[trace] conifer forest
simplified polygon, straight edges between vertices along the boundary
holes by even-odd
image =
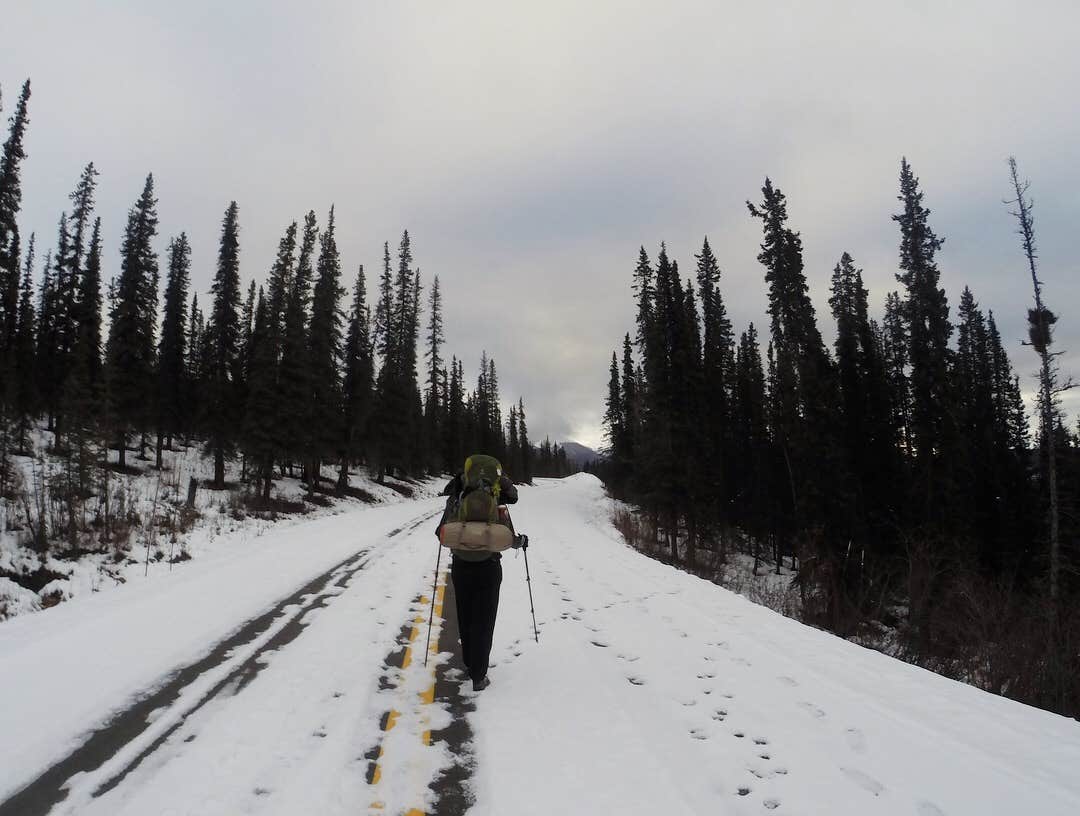
[[[1060,410],[1059,395],[1073,385],[1052,350],[1055,313],[1042,301],[1031,197],[1013,159],[1002,170],[1001,192],[1017,226],[1015,290],[1033,292],[1024,347],[1004,342],[994,317],[966,286],[954,311],[947,300],[935,254],[942,246],[914,169],[902,160],[894,221],[898,229],[897,288],[886,296],[884,314],[871,315],[859,262],[846,251],[835,262],[828,301],[835,342],[827,345],[809,294],[800,234],[789,222],[785,194],[769,179],[747,208],[762,229],[759,260],[768,294],[768,324],[734,327],[725,307],[720,262],[706,237],[687,276],[662,243],[653,258],[641,247],[630,281],[636,306],[634,326],[611,356],[604,420],[611,455],[600,467],[609,489],[641,509],[647,520],[638,532],[645,550],[708,578],[737,552],[753,558],[754,573],[790,564],[804,621],[988,690],[1072,716],[1080,712],[1080,429]],[[1039,366],[1040,388],[1034,417],[1025,407],[1015,366]]]
[[[158,217],[154,178],[150,173],[127,213],[119,257],[107,257],[102,251],[102,219],[122,215],[96,212],[97,169],[91,161],[75,181],[68,201],[59,201],[56,240],[19,231],[24,140],[31,123],[31,82],[26,80],[15,102],[0,164],[0,495],[10,508],[9,523],[23,525],[27,545],[40,553],[77,554],[115,544],[108,500],[110,474],[161,470],[164,452],[196,445],[213,460],[213,480],[190,488],[239,492],[244,507],[255,511],[281,509],[272,492],[275,480],[288,476],[301,479],[312,502],[322,494],[350,496],[350,472],[362,467],[381,483],[387,475],[406,480],[458,471],[467,453],[481,448],[499,457],[516,480],[528,483],[534,475],[563,475],[571,468],[557,443],[530,441],[524,398],[517,398],[504,417],[495,358],[483,354],[475,381],[468,380],[463,360],[445,351],[442,300],[438,275],[424,281],[406,230],[394,250],[386,242],[371,298],[363,264],[351,273],[341,267],[334,206],[321,217],[311,210],[284,228],[272,268],[241,281],[242,211],[235,200],[223,208],[213,283],[208,292],[191,292],[191,244],[182,228],[166,236]],[[41,431],[47,446],[30,485],[13,458],[35,456],[33,439]],[[227,463],[238,466],[239,482],[227,480]],[[163,257],[155,248],[167,239]]]

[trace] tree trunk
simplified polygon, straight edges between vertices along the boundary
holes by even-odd
[[[265,502],[269,505],[272,484],[273,472],[273,463],[270,459],[263,470],[263,476],[262,495]]]
[[[219,490],[224,488],[225,476],[224,449],[220,446],[215,448],[214,455],[214,487]]]
[[[156,447],[156,467],[158,471],[162,470],[163,464],[163,435],[159,429],[157,434]]]
[[[348,458],[344,455],[341,460],[338,477],[337,488],[338,495],[344,495],[349,483],[348,474]]]

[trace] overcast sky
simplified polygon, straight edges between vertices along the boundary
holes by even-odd
[[[722,291],[738,331],[751,321],[765,329],[765,283],[756,257],[761,229],[746,213],[768,174],[788,197],[792,227],[802,232],[807,273],[823,332],[833,334],[827,303],[830,271],[845,249],[862,265],[876,313],[895,284],[898,232],[894,223],[900,156],[907,155],[922,183],[934,230],[947,240],[938,260],[954,314],[964,284],[996,317],[1014,364],[1031,391],[1036,355],[1020,345],[1032,291],[1008,209],[1007,156],[1015,154],[1032,187],[1046,301],[1061,316],[1057,337],[1064,369],[1080,377],[1080,278],[1071,242],[1080,212],[1080,4],[1073,0],[881,0],[781,2],[317,2],[73,2],[13,0],[4,3],[0,74],[6,119],[26,76],[33,86],[21,229],[37,231],[39,252],[55,244],[56,223],[85,163],[96,162],[109,275],[118,271],[122,226],[148,172],[155,174],[163,253],[170,236],[186,230],[193,245],[193,287],[205,298],[213,272],[222,213],[233,198],[240,205],[242,277],[263,282],[284,227],[311,208],[321,216],[335,203],[346,286],[362,262],[373,286],[385,240],[394,248],[406,227],[425,281],[440,276],[446,309],[447,351],[463,357],[471,380],[484,347],[497,361],[504,400],[525,397],[531,434],[598,445],[609,356],[634,321],[630,276],[640,244],[654,257],[662,239],[687,276],[706,233],[723,268]]]

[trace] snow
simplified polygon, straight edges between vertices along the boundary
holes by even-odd
[[[288,524],[336,513],[356,504],[355,500],[324,497],[327,507],[304,504],[307,489],[297,478],[278,478],[273,485],[273,498],[303,509],[302,513],[267,518],[268,513],[252,514],[243,509],[240,495],[234,491],[215,491],[204,487],[213,477],[213,458],[194,445],[163,450],[163,470],[155,470],[152,459],[142,459],[130,450],[127,462],[130,472],[109,472],[107,482],[114,516],[134,520],[123,535],[118,533],[107,546],[94,535],[84,535],[79,545],[88,551],[70,559],[62,542],[52,541],[50,552],[43,557],[27,546],[25,511],[20,502],[0,502],[0,574],[27,575],[42,569],[58,576],[33,593],[6,577],[0,577],[0,619],[38,610],[75,597],[106,590],[126,582],[173,570],[170,558],[195,558],[237,534],[242,537],[261,535],[274,524]],[[37,427],[30,433],[34,456],[12,456],[20,482],[31,491],[41,491],[43,483],[57,478],[62,468],[61,459],[49,453],[54,434]],[[351,485],[367,493],[375,503],[398,502],[402,497],[391,480],[379,485],[363,473],[350,476]],[[99,470],[93,481],[94,493],[80,510],[84,521],[96,520],[101,513],[102,478]],[[182,510],[190,477],[198,481],[193,513]],[[239,461],[227,461],[226,483],[237,485],[242,471]],[[434,483],[406,486],[430,495]],[[108,459],[115,467],[119,453],[110,449]],[[168,530],[187,527],[172,541]],[[336,470],[323,476],[336,480]],[[53,508],[50,524],[56,522]]]
[[[208,651],[237,627],[339,563],[330,585],[283,608],[271,627],[191,682],[175,702],[153,713],[151,726],[101,767],[73,778],[68,797],[52,812],[88,814],[319,814],[434,812],[437,804],[428,783],[456,760],[470,768],[471,816],[567,813],[662,814],[903,814],[913,816],[1037,813],[1046,816],[1080,814],[1080,724],[953,682],[783,617],[734,593],[638,554],[625,544],[610,522],[613,505],[593,476],[581,475],[522,489],[514,525],[530,536],[529,561],[540,641],[534,642],[522,553],[507,552],[489,689],[469,698],[470,756],[453,757],[444,743],[425,744],[424,732],[445,727],[455,714],[444,703],[423,703],[436,665],[456,666],[457,657],[445,651],[424,668],[422,658],[436,550],[432,527],[441,502],[429,498],[367,508],[233,538],[177,571],[0,623],[0,802],[80,743],[86,732]],[[161,737],[161,743],[114,787],[93,799],[95,791]],[[404,669],[385,665],[403,643],[413,651]],[[262,668],[244,682],[228,680],[246,660]],[[372,749],[380,749],[378,784],[365,780]],[[380,730],[390,710],[396,713],[392,729]]]

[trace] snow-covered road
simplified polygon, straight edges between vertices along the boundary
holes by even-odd
[[[489,687],[477,697],[458,689],[451,595],[438,591],[450,618],[430,667],[422,662],[436,549],[432,532],[438,499],[366,509],[273,532],[155,582],[73,602],[0,625],[0,803],[0,813],[213,814],[462,813],[486,816],[537,814],[901,814],[911,816],[1038,813],[1047,816],[1080,814],[1080,724],[963,686],[814,630],[629,550],[609,523],[610,506],[594,478],[581,475],[523,489],[514,521],[532,540],[529,556],[540,640],[534,643],[523,557],[507,553]],[[84,766],[69,764],[38,785],[63,797],[50,809],[15,810],[12,795],[57,763],[76,755],[92,730],[117,737]]]

